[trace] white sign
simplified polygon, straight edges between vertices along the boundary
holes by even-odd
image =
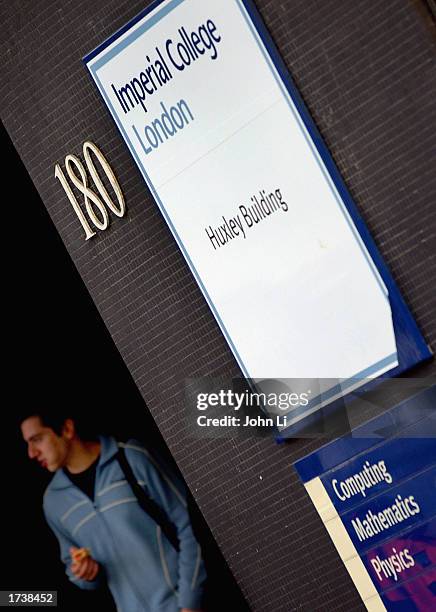
[[[342,388],[359,386],[358,380],[382,374],[398,365],[396,345],[386,288],[364,244],[298,110],[245,6],[241,0],[166,0],[136,20],[86,59],[87,65],[212,310],[244,374],[250,379],[275,378],[326,378],[342,380]]]

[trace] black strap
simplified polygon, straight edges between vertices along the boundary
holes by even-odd
[[[133,491],[141,508],[152,518],[161,529],[163,533],[176,551],[179,552],[180,545],[176,527],[168,518],[165,512],[148,494],[138,483],[135,477],[131,467],[127,459],[124,448],[120,447],[117,454],[117,459],[126,479]]]

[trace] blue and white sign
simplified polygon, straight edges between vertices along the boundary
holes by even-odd
[[[424,612],[436,609],[436,385],[417,395],[343,438],[335,441],[297,462],[295,466],[316,508],[369,612]],[[384,431],[386,437],[374,435],[377,431]]]
[[[84,59],[91,74],[221,328],[245,376],[251,379],[335,379],[328,401],[374,377],[403,370],[430,354],[362,223],[334,165],[251,2],[242,0],[165,0],[152,5]],[[288,425],[305,418],[310,408],[288,419]],[[322,405],[311,402],[311,413]],[[402,315],[393,319],[392,307]]]

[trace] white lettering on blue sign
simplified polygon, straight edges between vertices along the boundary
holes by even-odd
[[[371,488],[376,485],[384,482],[388,484],[392,484],[393,480],[391,475],[387,469],[384,459],[370,466],[369,461],[365,461],[361,471],[353,475],[338,483],[337,479],[332,479],[332,486],[337,496],[341,501],[345,501],[358,494],[366,498],[366,490]]]

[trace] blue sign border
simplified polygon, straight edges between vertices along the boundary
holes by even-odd
[[[259,46],[267,62],[271,62],[279,75],[278,83],[290,96],[298,112],[297,120],[302,122],[310,137],[309,145],[316,150],[324,165],[319,164],[327,179],[332,181],[340,197],[338,201],[340,206],[344,205],[353,223],[352,228],[358,241],[362,241],[373,260],[367,262],[372,269],[376,268],[387,289],[392,314],[394,331],[396,340],[398,365],[384,374],[379,378],[396,376],[425,360],[431,358],[432,354],[423,337],[410,311],[404,301],[365,224],[362,219],[331,155],[305,105],[285,65],[252,0],[235,0],[254,36],[258,35],[265,47]],[[142,170],[148,185],[183,253],[236,359],[246,378],[251,378],[242,361],[191,260],[146,172],[135,153],[134,146],[129,147],[138,165]],[[83,58],[85,65],[103,51],[147,15],[162,4],[165,0],[156,0],[95,49]],[[172,0],[140,29],[135,31],[132,36],[139,36],[185,0]],[[119,51],[118,46],[89,68],[94,78],[98,82],[97,69]],[[375,364],[368,371],[357,373],[352,380],[371,376],[371,370],[379,369],[380,364]],[[122,47],[130,43],[129,37],[118,45]],[[118,124],[124,140],[128,143],[129,139]],[[250,18],[249,20],[241,7],[245,7]],[[280,437],[285,437],[287,432],[281,432]],[[111,106],[109,100],[105,98],[106,103]],[[392,356],[387,356],[384,361],[389,360]],[[290,105],[291,110],[295,115],[294,108]],[[99,87],[103,95],[103,88]],[[343,389],[343,385],[337,389]]]
[[[418,440],[432,434],[435,425],[428,426],[429,420],[434,420],[436,412],[436,384],[432,384],[429,388],[420,391],[398,404],[388,411],[368,421],[355,429],[347,435],[326,444],[315,451],[297,461],[294,466],[302,482],[306,483],[315,478],[337,469],[351,460],[380,446],[384,446],[387,440],[401,438],[410,439],[416,436]],[[420,422],[423,426],[423,430],[419,433]],[[416,430],[410,435],[411,426]]]

